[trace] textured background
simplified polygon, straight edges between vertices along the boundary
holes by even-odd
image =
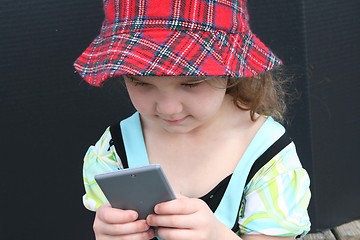
[[[87,86],[74,71],[72,63],[99,32],[103,15],[101,0],[26,0],[2,0],[0,7],[0,156],[0,201],[2,209],[0,213],[0,239],[93,239],[92,226],[93,214],[83,208],[81,198],[83,191],[81,170],[83,156],[89,145],[95,143],[107,126],[130,113],[132,108],[124,90],[107,86],[99,89]],[[285,63],[296,75],[294,85],[302,96],[292,107],[289,130],[297,146],[300,156],[312,179],[313,196],[310,211],[314,231],[338,225],[360,217],[360,177],[358,173],[360,166],[360,96],[360,67],[360,21],[358,16],[360,12],[360,1],[354,0],[343,1],[327,0],[310,1],[262,0],[249,0],[252,29]]]

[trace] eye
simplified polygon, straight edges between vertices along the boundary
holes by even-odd
[[[140,80],[138,80],[133,77],[128,76],[129,79],[134,86],[144,86],[149,85],[149,84]]]
[[[186,82],[182,84],[184,87],[193,88],[198,86],[204,82],[205,82],[206,79],[204,78],[200,78]]]
[[[139,81],[132,81],[133,85],[136,86],[142,86],[149,85],[149,84]]]
[[[200,83],[186,83],[182,84],[183,86],[189,88],[193,88],[198,86],[202,83],[198,82]]]

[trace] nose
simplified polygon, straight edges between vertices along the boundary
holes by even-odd
[[[162,94],[161,97],[160,95],[156,104],[156,110],[159,114],[169,116],[177,114],[182,112],[183,110],[183,105],[180,99],[178,98],[173,94]]]

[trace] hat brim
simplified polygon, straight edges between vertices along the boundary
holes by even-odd
[[[162,29],[153,29],[135,32],[116,34],[109,36],[99,35],[74,63],[74,67],[88,84],[99,86],[109,78],[124,75],[153,76],[218,76],[241,77],[251,77],[272,69],[277,65],[281,65],[281,60],[275,56],[269,48],[250,32],[229,34],[222,31],[207,32],[203,31],[193,32]]]

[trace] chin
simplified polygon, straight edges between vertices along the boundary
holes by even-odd
[[[173,134],[187,134],[192,132],[196,129],[195,127],[183,126],[171,126],[165,125],[167,126],[162,126],[162,129],[168,133]]]

